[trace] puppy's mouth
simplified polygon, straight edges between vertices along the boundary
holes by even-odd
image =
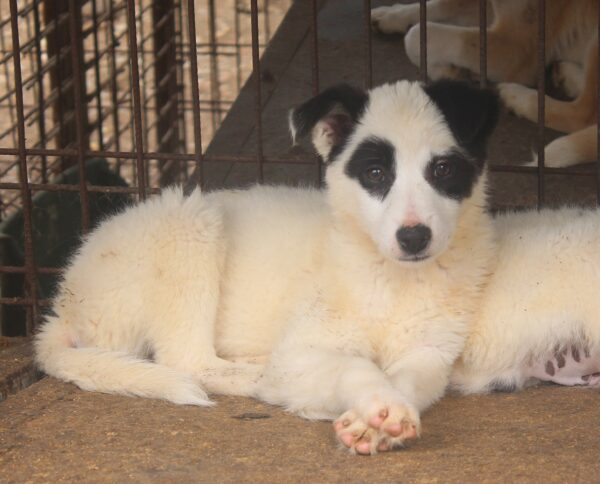
[[[416,254],[418,255],[403,256],[398,258],[399,261],[404,262],[415,263],[424,261],[430,258],[431,256],[427,254]]]

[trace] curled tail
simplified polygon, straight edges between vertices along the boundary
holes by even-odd
[[[36,361],[41,370],[54,377],[71,382],[86,390],[167,400],[174,403],[205,406],[212,405],[206,394],[192,376],[174,369],[132,356],[126,353],[95,348],[77,348],[63,325],[57,317],[49,317],[41,329],[35,340]]]

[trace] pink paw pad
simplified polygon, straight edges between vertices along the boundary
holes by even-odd
[[[369,425],[372,427],[376,428],[380,428],[383,423],[387,417],[388,417],[389,413],[387,409],[382,409],[376,416],[372,417],[369,421]]]
[[[356,439],[356,437],[351,433],[344,433],[339,435],[339,437],[343,444],[347,447],[351,447]]]
[[[371,454],[371,445],[370,441],[362,441],[357,444],[355,448],[356,452],[363,455],[367,455]]]

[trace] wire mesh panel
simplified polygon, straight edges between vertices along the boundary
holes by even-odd
[[[360,52],[342,52],[349,64],[359,57],[357,80],[367,89],[382,77],[371,26],[372,1],[338,2],[331,0],[160,0],[7,0],[0,3],[0,322],[3,335],[30,334],[48,302],[61,270],[80,238],[104,217],[171,184],[184,183],[189,188],[206,183],[206,168],[216,163],[229,173],[236,164],[252,170],[252,180],[269,181],[269,170],[276,165],[287,171],[300,165],[309,169],[313,182],[320,185],[324,170],[318,157],[286,151],[281,157],[268,149],[276,128],[285,132],[285,111],[274,121],[265,119],[265,106],[276,96],[280,81],[273,74],[263,54],[273,35],[280,35],[280,44],[289,41],[276,32],[285,15],[299,45],[306,39],[307,70],[305,95],[316,94],[338,74],[332,71],[332,59],[346,34],[337,23],[325,22],[321,12],[344,8],[361,16],[354,31]],[[492,172],[537,175],[538,206],[545,204],[547,178],[556,174],[595,177],[600,201],[600,166],[584,170],[546,168],[544,158],[545,132],[546,32],[546,0],[537,0],[537,56],[539,124],[537,130],[537,168],[498,163],[491,166]],[[232,130],[250,149],[226,152],[209,149],[209,144],[221,134],[237,102],[252,130]],[[488,27],[491,14],[486,0],[478,0],[479,83],[488,86]],[[412,77],[428,83],[428,1],[416,0],[420,13],[419,71]],[[285,59],[279,54],[281,65],[300,63],[304,50],[293,47]],[[230,137],[225,144],[241,142]]]
[[[241,1],[133,0],[14,0],[0,3],[0,225],[0,257],[0,323],[3,334],[29,334],[52,293],[59,272],[81,236],[106,215],[169,184],[185,182],[203,159],[203,143],[208,145],[292,0]]]

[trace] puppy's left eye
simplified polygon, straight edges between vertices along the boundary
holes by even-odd
[[[454,164],[449,161],[445,159],[442,159],[435,163],[433,170],[433,175],[436,179],[440,179],[447,178],[454,173]]]
[[[367,169],[364,174],[365,178],[372,184],[378,184],[384,181],[386,177],[384,170],[378,166],[374,166]]]

